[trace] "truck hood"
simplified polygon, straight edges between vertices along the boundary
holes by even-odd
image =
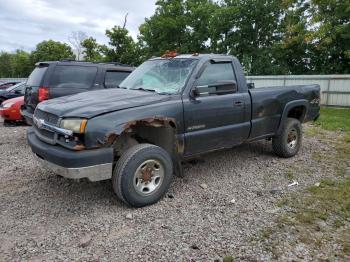
[[[43,102],[38,105],[39,109],[56,115],[60,117],[74,117],[91,118],[95,116],[110,112],[157,103],[171,99],[166,95],[162,95],[145,91],[118,89],[114,89],[99,90],[80,93],[75,95],[62,97]]]

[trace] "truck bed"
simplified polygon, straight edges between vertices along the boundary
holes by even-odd
[[[287,104],[292,102],[304,100],[306,105],[305,114],[299,119],[304,122],[318,118],[319,106],[316,102],[319,101],[319,95],[320,89],[319,85],[295,85],[293,86],[288,86],[264,87],[249,90],[252,105],[251,118],[252,126],[249,138],[252,139],[256,139],[265,136],[274,135],[279,125],[284,110]]]

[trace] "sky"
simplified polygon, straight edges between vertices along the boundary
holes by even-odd
[[[6,51],[10,52],[19,49],[30,51],[34,49],[39,42],[50,39],[68,43],[68,38],[72,31],[83,31],[89,36],[96,38],[98,42],[107,44],[108,40],[105,35],[105,30],[111,28],[115,25],[123,25],[125,15],[128,13],[128,18],[126,26],[132,36],[136,39],[138,32],[138,27],[143,23],[145,18],[150,16],[154,13],[156,0],[0,0],[0,51]]]

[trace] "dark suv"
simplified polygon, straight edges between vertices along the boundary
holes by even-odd
[[[33,121],[32,118],[34,111],[38,103],[50,99],[98,89],[112,88],[116,87],[132,72],[134,68],[129,66],[115,63],[99,63],[75,61],[55,61],[53,62],[41,62],[37,63],[35,68],[27,80],[25,93],[24,104],[22,107],[21,112],[27,123],[31,125]]]

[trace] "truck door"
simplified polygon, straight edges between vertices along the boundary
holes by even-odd
[[[184,107],[185,139],[185,155],[192,155],[203,152],[223,148],[229,148],[244,141],[249,136],[250,128],[250,118],[246,113],[246,106],[250,107],[250,98],[247,90],[239,90],[231,61],[223,62],[215,62],[211,61],[204,66],[190,93],[189,99],[183,99]]]

